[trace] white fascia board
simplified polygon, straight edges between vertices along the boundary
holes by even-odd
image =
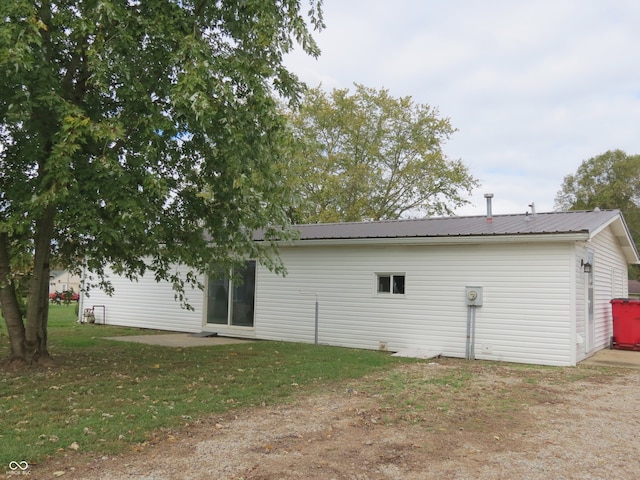
[[[313,246],[346,246],[369,245],[453,245],[517,243],[562,242],[589,241],[589,233],[556,233],[554,234],[542,234],[467,236],[411,237],[391,237],[335,239],[320,239],[298,240],[278,243],[278,246],[296,247]]]
[[[621,228],[626,229],[626,226],[619,212],[617,215],[611,218],[607,221],[592,231],[590,233],[590,239],[593,238],[611,225],[615,223],[612,228],[616,231]]]
[[[618,215],[612,218],[590,233],[590,240],[610,226],[616,239],[619,243],[629,264],[640,264],[640,257],[625,221],[620,212]]]

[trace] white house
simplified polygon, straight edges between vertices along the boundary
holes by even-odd
[[[150,275],[134,283],[114,275],[111,279],[116,290],[113,298],[96,291],[81,299],[81,309],[101,305],[95,316],[109,324],[192,332],[210,332],[248,338],[320,343],[339,346],[396,351],[409,348],[436,350],[445,356],[564,366],[572,365],[609,345],[612,329],[610,299],[627,296],[627,264],[640,263],[638,254],[620,211],[613,210],[401,220],[359,223],[300,225],[300,239],[280,245],[280,253],[288,272],[285,277],[278,276],[252,261],[247,262],[242,285],[234,287],[226,278],[204,278],[205,292],[195,291],[188,298],[195,311],[181,310],[169,285],[156,283]]]

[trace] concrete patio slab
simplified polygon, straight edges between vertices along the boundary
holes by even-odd
[[[202,337],[187,333],[167,333],[169,334],[147,335],[124,336],[112,337],[104,337],[105,339],[119,341],[140,343],[154,345],[182,348],[201,346],[207,346],[250,343],[252,340],[241,339],[229,337],[214,336]]]
[[[635,368],[640,369],[640,352],[636,351],[609,349],[604,349],[597,352],[592,356],[579,363],[579,365],[598,366],[616,367]]]
[[[212,336],[204,337],[188,333],[166,333],[168,334],[104,337],[109,340],[139,343],[180,348],[249,343],[253,340],[219,336]],[[640,369],[640,352],[614,349],[602,349],[589,358],[580,362],[578,365],[633,368]],[[398,352],[397,356],[410,356],[418,358],[432,358],[442,352]],[[419,356],[418,353],[437,354]]]

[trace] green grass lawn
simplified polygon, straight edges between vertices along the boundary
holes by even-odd
[[[22,371],[0,370],[0,470],[12,461],[39,462],[76,443],[82,451],[113,455],[145,441],[163,429],[181,428],[207,415],[245,407],[286,401],[301,393],[311,392],[347,379],[357,378],[411,360],[401,359],[379,352],[291,343],[261,341],[247,344],[205,347],[173,348],[105,340],[103,337],[157,332],[118,327],[75,323],[74,305],[52,305],[50,309],[49,332],[49,348],[56,365],[52,368],[33,367]],[[0,359],[9,356],[6,329],[2,320],[0,330]]]

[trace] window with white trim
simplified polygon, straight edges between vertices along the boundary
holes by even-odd
[[[376,276],[376,293],[380,295],[392,294],[399,295],[405,295],[405,274],[403,273],[399,274],[379,273]]]

